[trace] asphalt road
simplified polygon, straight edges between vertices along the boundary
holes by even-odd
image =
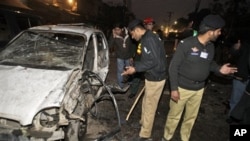
[[[227,103],[230,96],[231,88],[231,79],[224,77],[219,77],[211,75],[208,82],[203,98],[199,113],[195,124],[193,128],[191,137],[189,141],[229,141],[229,126],[226,122],[228,107]],[[121,131],[110,137],[105,140],[110,141],[132,141],[138,136],[139,132],[139,128],[138,123],[140,119],[141,107],[141,98],[139,101],[131,115],[128,121],[125,120],[128,113],[136,97],[132,98],[133,99],[128,98],[129,91],[128,89],[127,93],[119,94],[119,93],[114,95],[118,105],[121,123]],[[87,136],[89,140],[93,139],[98,136],[104,135],[112,131],[118,126],[117,117],[114,109],[114,105],[111,100],[107,98],[107,100],[101,101],[98,105],[98,112],[97,117],[90,120],[91,124],[96,126],[91,126],[91,130],[88,130]],[[159,103],[155,119],[152,135],[153,141],[160,141],[163,135],[164,127],[166,118],[169,108],[169,101],[170,99],[168,83],[166,85]],[[110,70],[107,78],[106,83],[116,83],[116,60],[114,56],[110,56]],[[176,132],[172,141],[180,141],[179,131],[180,127],[178,125]],[[142,88],[144,82],[142,82],[140,88]]]
[[[138,136],[140,128],[138,125],[140,119],[141,111],[141,98],[130,116],[129,120],[126,120],[127,115],[136,97],[129,99],[128,96],[130,91],[129,90],[125,93],[118,93],[114,94],[115,102],[118,103],[114,103],[110,97],[105,97],[97,103],[95,115],[91,115],[89,112],[88,126],[87,133],[84,141],[92,141],[100,139],[100,137],[105,137],[107,134],[112,133],[107,138],[103,138],[103,140],[108,141],[132,141]],[[231,83],[231,79],[227,77],[222,77],[211,75],[207,84],[196,122],[193,128],[191,137],[190,141],[229,141],[229,126],[226,122],[228,111],[228,100],[230,96],[232,87]],[[160,141],[163,135],[166,118],[169,108],[169,103],[170,99],[168,82],[167,82],[161,97],[156,114],[152,135],[153,141]],[[112,84],[116,83],[116,60],[115,56],[110,55],[110,64],[109,71],[106,82],[108,84]],[[172,54],[173,54],[172,43],[168,43],[166,46],[166,53],[168,57],[168,63],[170,62]],[[175,134],[172,141],[179,141],[180,137],[179,133],[180,126],[178,126]],[[118,117],[115,110],[114,106],[118,106],[119,115]],[[144,84],[142,80],[140,87],[141,90]],[[112,134],[113,131],[118,131],[115,129],[119,129],[121,130]],[[120,120],[121,126],[118,125]]]

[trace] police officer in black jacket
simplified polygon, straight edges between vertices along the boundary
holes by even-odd
[[[166,78],[166,66],[167,64],[165,55],[165,51],[163,43],[158,36],[151,31],[150,30],[146,30],[144,26],[142,21],[137,19],[133,21],[128,25],[129,32],[134,40],[139,41],[139,45],[141,52],[140,60],[134,62],[134,67],[129,66],[123,74],[124,75],[134,74],[136,72],[145,72],[145,90],[142,103],[142,110],[140,123],[141,125],[141,129],[139,135],[138,140],[143,141],[151,140],[151,133],[154,121],[155,114],[161,94],[165,84]]]
[[[224,74],[228,74],[236,72],[238,70],[235,68],[229,67],[230,64],[226,64],[222,66],[217,65],[213,60],[214,54],[214,46],[212,42],[218,38],[221,33],[221,29],[225,23],[223,19],[218,15],[207,15],[203,20],[200,26],[199,32],[198,36],[194,37],[189,37],[181,40],[177,47],[176,51],[170,63],[169,70],[170,85],[171,91],[170,109],[167,118],[165,128],[163,141],[170,140],[173,136],[176,128],[181,118],[182,114],[185,108],[185,112],[183,115],[183,119],[180,132],[182,141],[188,141],[190,137],[192,128],[196,119],[199,109],[202,97],[204,91],[205,81],[211,71],[218,73]]]

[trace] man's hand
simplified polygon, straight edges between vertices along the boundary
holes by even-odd
[[[220,73],[225,74],[223,75],[232,74],[236,72],[237,72],[237,68],[235,67],[230,67],[230,63],[226,63],[228,64],[224,64],[220,69]]]
[[[175,91],[171,91],[171,99],[177,103],[180,98],[180,96],[178,90],[173,90]]]
[[[136,71],[134,67],[133,66],[129,66],[125,68],[126,70],[120,75],[130,75],[135,73]]]

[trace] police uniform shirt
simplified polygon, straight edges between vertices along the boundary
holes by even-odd
[[[181,40],[171,61],[169,71],[170,82],[171,90],[177,90],[178,86],[179,86],[186,89],[194,90],[198,90],[204,87],[205,81],[209,75],[210,71],[217,72],[219,71],[220,66],[219,66],[213,61],[214,53],[214,46],[212,42],[210,42],[205,45],[201,44],[198,39],[197,37],[188,37],[187,39]]]

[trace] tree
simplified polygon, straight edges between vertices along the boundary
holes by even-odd
[[[218,0],[214,0],[214,2],[212,5],[212,10],[211,8],[212,13],[214,13],[222,15],[225,19],[227,24],[228,34],[229,36],[233,30],[240,30],[238,29],[249,25],[243,25],[244,21],[248,19],[249,19],[249,15],[250,1],[248,0],[227,0],[223,3]],[[241,21],[243,22],[238,22]]]

